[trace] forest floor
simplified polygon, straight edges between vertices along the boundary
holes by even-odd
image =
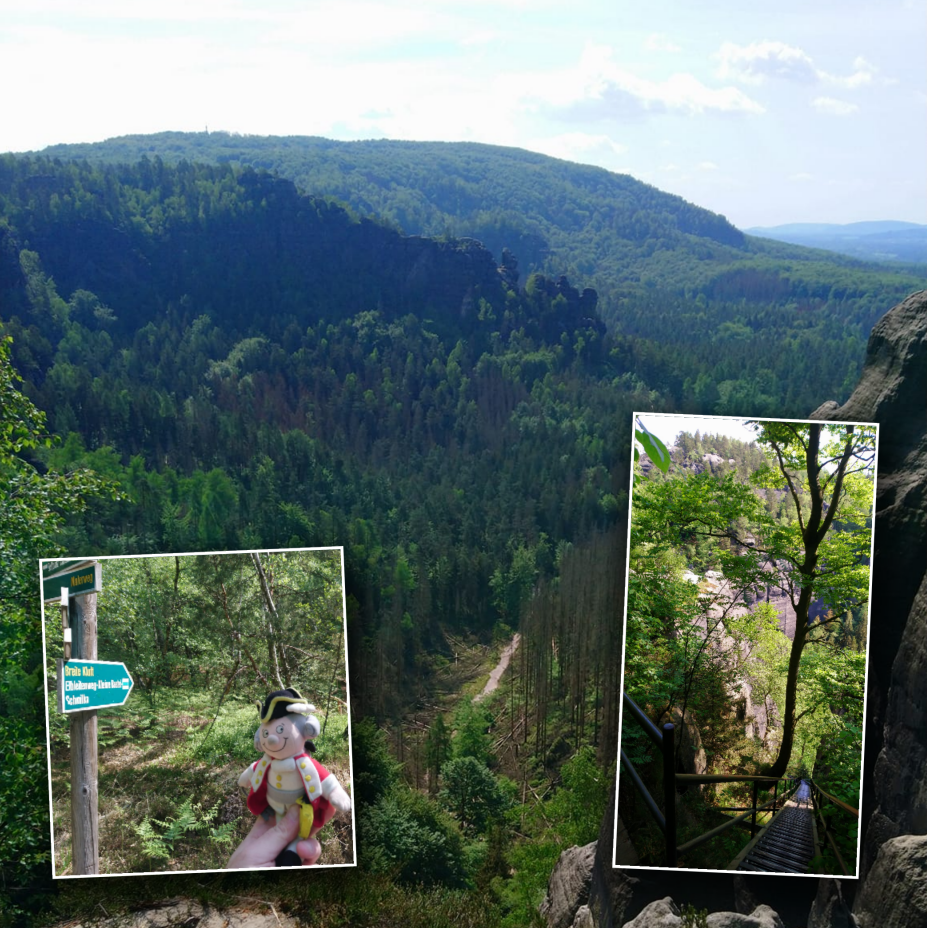
[[[256,757],[252,740],[257,717],[253,704],[226,700],[215,722],[215,697],[203,691],[187,690],[164,691],[153,710],[141,697],[130,707],[99,712],[98,759],[98,809],[100,874],[120,874],[224,869],[231,854],[255,822],[237,782],[240,774]],[[66,723],[54,726],[51,759],[52,814],[56,876],[71,875],[70,755]],[[319,758],[350,792],[350,764],[346,732],[347,716],[331,712],[325,739],[318,739]],[[320,867],[354,863],[353,817],[336,816],[319,835],[323,850]]]

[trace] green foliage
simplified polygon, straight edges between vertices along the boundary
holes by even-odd
[[[450,887],[460,887],[467,883],[464,841],[456,822],[431,799],[406,787],[397,786],[374,805],[361,820],[359,830],[360,858],[365,867],[375,873],[384,874],[401,883],[429,887],[439,884]]]
[[[489,769],[473,756],[465,755],[449,761],[442,769],[441,774],[443,785],[438,799],[456,818],[465,830],[477,834],[482,833],[511,806],[510,791],[506,791]]]
[[[235,823],[214,824],[221,803],[217,801],[211,808],[204,809],[202,804],[193,802],[188,796],[178,806],[174,815],[163,820],[146,817],[134,828],[142,842],[144,852],[151,858],[167,860],[181,853],[189,852],[188,844],[197,837],[204,838],[226,849],[233,845]]]
[[[401,766],[393,758],[389,751],[385,732],[379,729],[373,719],[365,718],[353,722],[352,729],[353,763],[354,773],[354,795],[362,806],[372,806],[386,796],[397,785]]]
[[[453,754],[456,759],[471,758],[481,765],[488,765],[491,755],[491,740],[489,734],[490,719],[484,706],[475,704],[470,700],[464,700],[459,705],[454,715],[452,747]]]
[[[559,835],[563,846],[583,846],[597,839],[608,802],[609,792],[614,780],[614,768],[603,768],[596,759],[594,748],[585,745],[561,767],[562,784],[547,804],[546,814]]]
[[[686,904],[680,912],[681,918],[681,928],[708,928],[707,918],[708,914],[708,909],[698,910],[690,904]]]
[[[37,558],[59,554],[54,535],[65,519],[79,513],[93,496],[113,491],[108,483],[85,472],[42,474],[20,455],[51,443],[44,430],[44,415],[19,390],[20,381],[10,364],[10,339],[0,337],[0,498],[4,499],[0,512],[0,740],[5,745],[6,768],[0,792],[0,829],[4,837],[0,854],[5,916],[14,920],[36,904],[31,898],[30,884],[46,879],[50,857],[47,810],[47,770],[44,746],[43,701],[40,618],[35,587]]]
[[[670,463],[670,459],[668,451],[658,437],[654,435],[638,420],[638,427],[635,431],[635,437],[656,467],[660,469],[663,473],[667,473]],[[639,456],[638,450],[635,445],[635,462]]]
[[[451,733],[448,728],[441,713],[438,713],[428,732],[425,745],[425,760],[429,773],[429,788],[433,794],[437,789],[441,770],[444,765],[451,757],[452,749]]]

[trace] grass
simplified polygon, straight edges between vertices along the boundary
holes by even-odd
[[[98,809],[100,873],[112,874],[223,869],[232,851],[250,830],[254,819],[236,782],[243,769],[257,758],[252,739],[258,720],[253,704],[228,699],[217,716],[210,694],[197,690],[170,691],[161,696],[155,712],[141,699],[120,710],[104,710],[99,713]],[[53,822],[56,875],[71,875],[70,771],[67,741],[53,732],[52,769]],[[346,714],[333,713],[329,718],[324,739],[317,739],[317,756],[350,792],[350,769]],[[337,816],[318,835],[323,847],[320,865],[353,863],[352,817]]]

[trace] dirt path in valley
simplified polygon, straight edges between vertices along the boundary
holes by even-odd
[[[498,688],[501,678],[508,666],[511,659],[518,647],[520,640],[520,634],[516,633],[510,643],[506,646],[501,655],[498,663],[491,673],[489,679],[480,694],[472,700],[475,704],[488,696]]]

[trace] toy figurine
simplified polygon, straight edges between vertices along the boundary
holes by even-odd
[[[289,688],[269,693],[260,709],[260,725],[254,736],[255,749],[263,752],[263,757],[244,770],[239,779],[239,785],[248,791],[247,806],[256,815],[262,815],[267,819],[275,812],[278,823],[292,804],[300,803],[300,826],[298,838],[276,857],[276,866],[299,866],[302,862],[295,849],[298,841],[313,837],[337,811],[348,812],[351,807],[350,797],[337,780],[322,764],[314,760],[306,750],[315,751],[311,739],[320,733],[319,720],[312,714],[314,707],[305,702],[295,689]]]

